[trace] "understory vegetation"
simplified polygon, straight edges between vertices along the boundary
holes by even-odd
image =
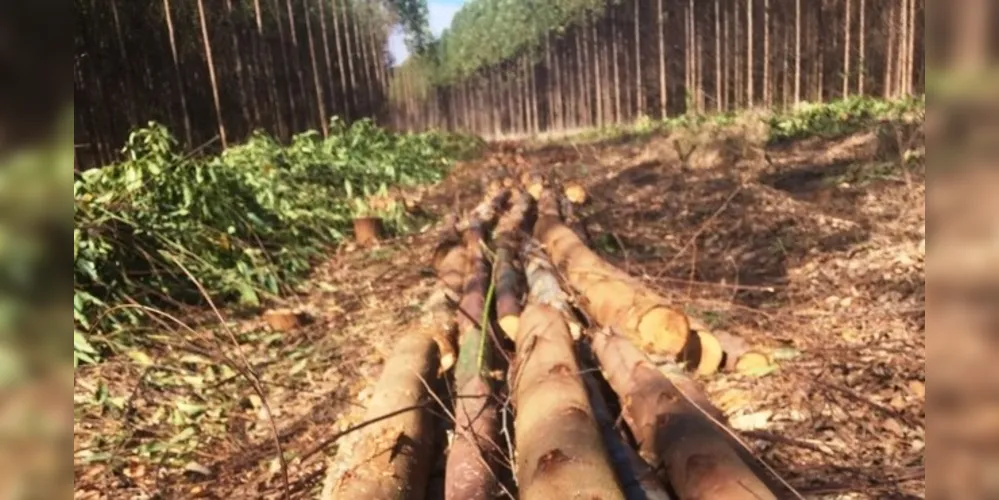
[[[758,112],[747,111],[716,113],[689,113],[664,119],[657,119],[644,115],[632,123],[596,128],[582,133],[577,138],[591,140],[641,136],[682,131],[725,128],[740,125],[748,125],[761,129],[767,143],[774,145],[790,141],[815,137],[830,139],[869,129],[878,129],[880,125],[888,125],[912,121],[921,121],[921,116],[925,114],[925,96],[909,96],[902,99],[887,100],[865,96],[857,96],[848,99],[821,103],[802,103],[793,109]]]
[[[307,272],[316,257],[349,234],[353,217],[372,215],[384,217],[388,231],[400,232],[410,228],[404,209],[398,202],[375,208],[364,203],[371,195],[384,195],[393,187],[439,182],[455,159],[479,147],[475,139],[440,133],[400,135],[387,132],[365,118],[349,126],[334,117],[328,138],[315,131],[297,134],[287,146],[259,131],[243,144],[229,147],[218,156],[202,157],[185,154],[172,134],[157,122],[132,133],[122,151],[125,161],[82,173],[74,183],[74,362],[95,362],[101,356],[140,339],[122,332],[136,332],[152,316],[163,319],[149,308],[203,303],[204,297],[233,300],[244,306],[258,306],[269,297],[278,296]]]

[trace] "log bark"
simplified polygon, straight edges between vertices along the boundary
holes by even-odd
[[[524,191],[516,191],[512,197],[511,208],[499,219],[496,229],[496,263],[495,284],[497,316],[499,326],[511,341],[516,339],[520,314],[522,309],[521,302],[524,290],[523,273],[519,252],[523,232],[525,217],[531,205],[532,198]]]
[[[651,468],[623,438],[616,430],[615,419],[613,418],[594,375],[584,371],[582,376],[587,389],[593,411],[602,435],[603,441],[627,500],[671,500],[669,493]]]
[[[790,494],[751,457],[705,412],[700,410],[624,336],[604,333],[594,336],[593,348],[605,376],[622,401],[622,413],[638,442],[641,456],[655,468],[663,470],[665,477],[680,499],[767,499],[786,498]]]
[[[499,483],[496,473],[501,455],[497,445],[499,434],[498,406],[494,397],[490,375],[493,347],[489,333],[486,289],[489,279],[489,266],[482,253],[482,247],[488,227],[509,195],[509,191],[504,191],[477,206],[464,226],[465,247],[469,261],[469,270],[465,279],[457,319],[459,335],[459,354],[455,370],[455,384],[457,391],[455,402],[455,437],[448,454],[446,465],[445,500],[484,500],[493,498],[498,494]]]
[[[467,251],[452,225],[445,230],[445,234],[434,253],[434,267],[438,280],[437,290],[425,305],[422,323],[426,328],[433,328],[434,338],[437,342],[440,352],[440,373],[448,372],[455,364],[457,359],[457,324],[455,318],[455,305],[460,299],[464,277],[468,270],[469,264]]]
[[[650,290],[631,276],[608,263],[587,247],[578,235],[539,204],[540,217],[535,228],[535,236],[544,246],[554,264],[566,274],[569,284],[585,298],[587,312],[600,325],[615,328],[631,338],[645,350],[655,354],[667,355],[686,362],[701,373],[713,373],[720,368],[721,357],[712,351],[719,343],[709,334],[699,334],[692,331],[687,316],[668,305],[667,300]]]
[[[624,499],[608,458],[582,381],[579,375],[580,370],[573,351],[573,340],[559,311],[547,305],[530,303],[523,312],[517,337],[517,373],[512,383],[517,413],[515,421],[517,454],[516,471],[521,499],[585,498]]]
[[[527,240],[522,248],[521,259],[525,264],[525,272],[527,284],[529,288],[529,302],[545,304],[559,311],[567,320],[569,329],[573,340],[578,340],[581,335],[581,326],[575,320],[569,319],[574,317],[574,312],[569,302],[569,296],[564,290],[556,274],[556,270],[538,243],[533,240]]]
[[[428,388],[433,384],[438,372],[439,351],[433,336],[424,331],[416,331],[402,337],[388,360],[375,388],[373,399],[365,415],[366,420],[374,420],[388,415],[395,414],[364,429],[365,435],[359,446],[350,450],[352,466],[335,484],[331,494],[322,497],[333,499],[343,498],[360,499],[401,499],[418,500],[424,497],[432,460],[434,436],[430,406],[432,400]]]

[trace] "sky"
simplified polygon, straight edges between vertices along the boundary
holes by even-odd
[[[439,36],[443,29],[448,27],[452,18],[466,0],[428,0],[429,22],[430,28],[434,36]],[[398,31],[389,37],[389,50],[392,54],[397,64],[402,62],[408,55],[403,39],[402,31]]]

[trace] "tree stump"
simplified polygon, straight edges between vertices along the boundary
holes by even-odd
[[[353,221],[355,240],[359,245],[365,245],[380,241],[383,234],[383,222],[381,218],[375,217],[363,217],[361,218],[355,218]]]

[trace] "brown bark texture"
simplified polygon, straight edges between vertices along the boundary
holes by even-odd
[[[469,270],[465,279],[457,320],[459,335],[459,354],[455,370],[455,438],[448,453],[445,476],[445,500],[482,500],[494,498],[498,492],[499,482],[496,473],[500,460],[498,406],[493,394],[492,382],[489,376],[493,348],[487,324],[481,325],[488,305],[485,301],[486,288],[489,281],[489,267],[482,250],[486,233],[509,195],[509,191],[505,190],[497,195],[491,196],[474,210],[464,225],[465,246],[469,261]]]
[[[516,470],[521,499],[588,498],[610,500],[624,498],[608,458],[580,375],[569,330],[559,311],[549,306],[530,303],[522,314],[517,345],[517,372],[513,381],[517,414],[515,419],[517,455]]]
[[[595,377],[592,373],[584,371],[582,376],[587,389],[594,415],[602,434],[603,441],[627,500],[671,500],[671,497],[663,484],[652,469],[624,439],[616,430],[615,420],[612,416]]]
[[[700,410],[624,336],[607,333],[594,335],[593,348],[605,376],[621,401],[623,415],[639,444],[640,453],[653,467],[664,471],[664,477],[680,499],[766,499],[787,498],[791,492],[784,491],[779,482],[762,469],[752,457],[726,433],[719,423],[712,420],[707,412]]]
[[[519,256],[520,242],[522,240],[525,218],[533,200],[527,193],[518,190],[513,193],[510,208],[499,220],[495,229],[496,253],[495,292],[498,324],[510,339],[515,339],[517,332],[522,298],[524,291],[524,274]]]
[[[402,337],[388,360],[373,393],[373,398],[366,414],[366,420],[374,420],[391,414],[395,415],[364,428],[365,436],[360,445],[350,451],[352,465],[335,486],[331,498],[370,499],[423,499],[433,457],[434,430],[429,406],[432,401],[429,390],[437,376],[439,351],[433,336],[424,331],[415,331]]]
[[[564,272],[570,285],[585,298],[587,312],[599,325],[613,327],[630,337],[644,349],[653,353],[677,357],[689,363],[701,372],[713,372],[719,368],[718,356],[705,356],[706,365],[701,366],[702,337],[710,337],[710,334],[699,335],[692,332],[686,315],[669,306],[666,299],[650,290],[631,276],[608,263],[587,247],[579,236],[555,217],[543,211],[543,207],[539,206],[539,213],[545,214],[539,220],[535,228],[535,236],[544,246],[556,266]]]

